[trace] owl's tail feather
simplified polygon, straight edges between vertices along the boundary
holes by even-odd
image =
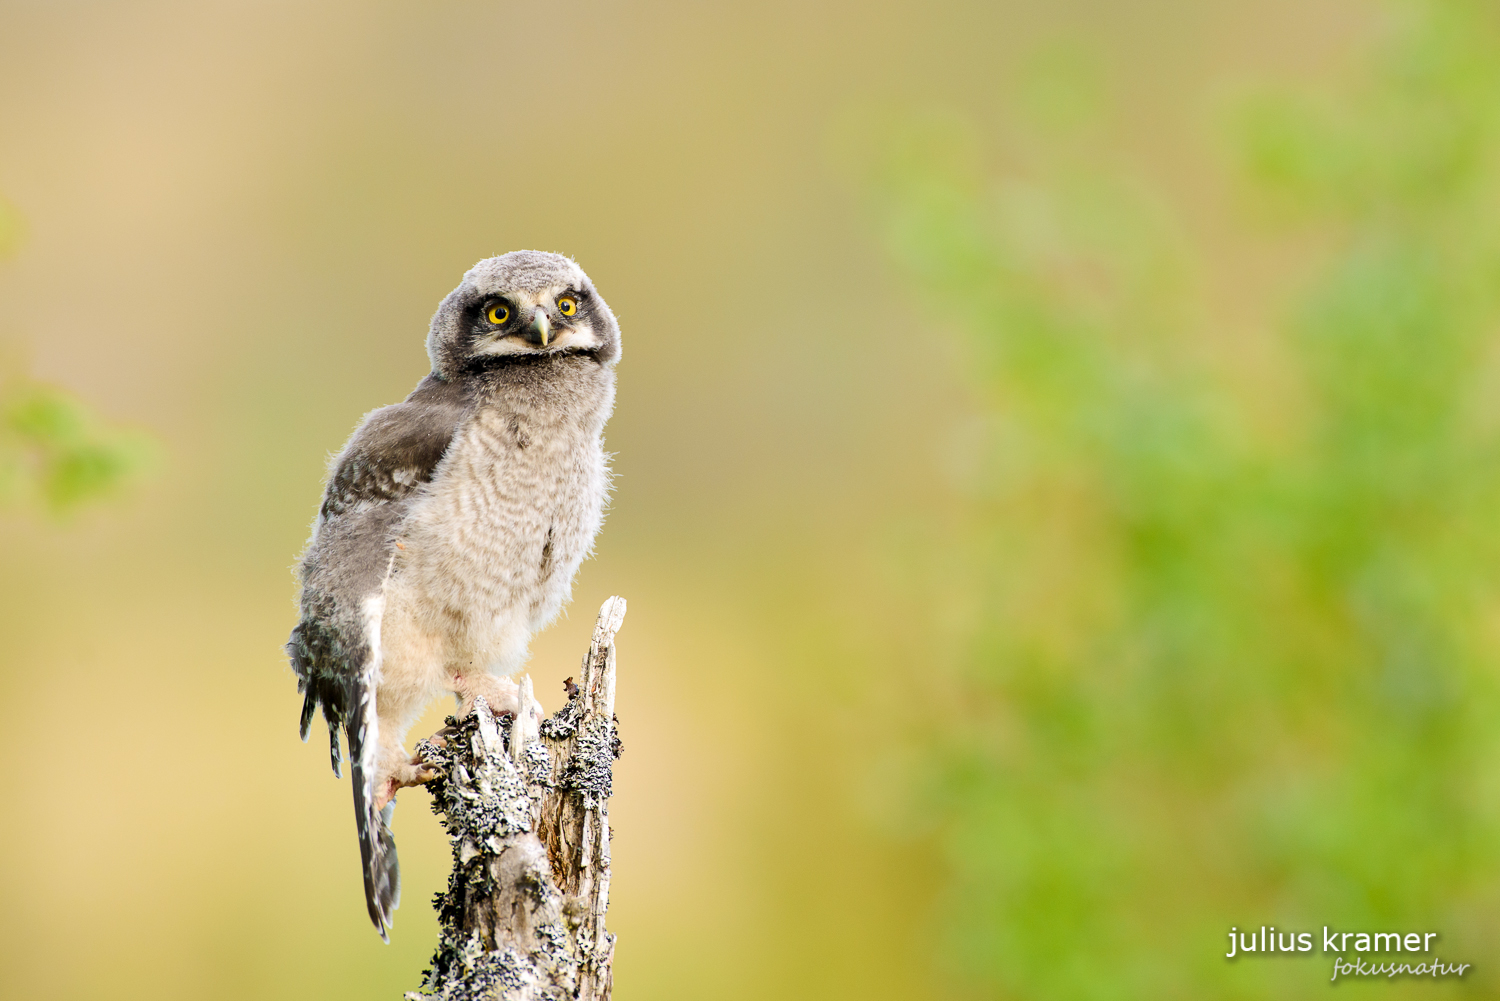
[[[398,857],[390,824],[395,802],[387,803],[383,809],[376,810],[373,783],[375,768],[375,753],[378,743],[372,692],[360,685],[350,702],[352,710],[347,729],[355,811],[369,916],[383,939],[388,942],[393,913],[400,901],[400,878]]]
[[[298,691],[305,696],[299,719],[299,736],[304,743],[309,739],[313,719],[321,704],[330,734],[330,758],[332,769],[336,777],[342,777],[338,729],[344,719],[349,701],[346,686],[343,682],[319,673],[315,666],[316,656],[308,641],[306,623],[300,623],[293,631],[285,648],[298,679]]]
[[[342,699],[331,698],[325,687],[319,685],[314,679],[303,683],[306,691],[299,724],[299,735],[305,743],[309,738],[312,721],[320,702],[323,706],[325,719],[328,725],[330,745],[330,763],[335,777],[342,778],[339,731]]]
[[[373,923],[384,941],[389,942],[389,929],[393,923],[393,911],[399,905],[400,891],[400,877],[398,857],[390,823],[394,808],[393,801],[378,812],[370,810],[365,821],[360,826],[360,841],[368,912]],[[366,807],[356,794],[356,808],[363,815]]]
[[[312,720],[318,707],[319,701],[313,686],[304,684],[306,691],[299,722],[299,735],[304,744],[309,738]]]
[[[340,743],[337,723],[329,722],[330,753],[331,767],[336,778],[342,778]]]

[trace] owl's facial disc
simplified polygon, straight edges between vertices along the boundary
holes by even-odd
[[[595,332],[587,293],[565,286],[555,286],[532,294],[517,292],[488,298],[481,302],[473,329],[471,358],[534,354],[549,354],[591,350],[602,345],[604,339]]]

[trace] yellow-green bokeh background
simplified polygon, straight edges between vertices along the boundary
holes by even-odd
[[[0,716],[11,766],[0,770],[0,997],[373,998],[415,988],[435,937],[428,900],[447,873],[447,846],[420,790],[403,793],[396,821],[406,889],[389,947],[365,919],[346,784],[329,776],[324,749],[295,741],[296,688],[279,648],[294,618],[291,564],[306,535],[326,461],[365,410],[400,399],[426,371],[422,340],[432,308],[476,259],[521,247],[574,254],[619,314],[625,342],[617,413],[607,432],[618,475],[609,521],[567,616],[536,642],[532,673],[549,709],[585,647],[595,608],[612,592],[628,597],[618,701],[627,753],[616,770],[613,926],[619,998],[939,998],[944,863],[893,799],[907,712],[930,713],[931,671],[953,642],[902,599],[904,527],[952,506],[945,478],[971,408],[956,331],[890,262],[837,139],[845,124],[913,108],[953,111],[983,135],[1004,131],[1026,54],[1065,37],[1095,53],[1134,168],[1173,198],[1228,331],[1272,325],[1317,240],[1267,246],[1228,183],[1221,110],[1260,81],[1314,89],[1337,77],[1376,31],[1375,9],[1352,0],[1101,0],[893,3],[122,3],[10,0],[0,5],[0,191],[26,221],[26,239],[0,268],[0,337],[37,377],[69,388],[112,420],[147,428],[163,443],[157,472],[124,499],[61,524],[13,511],[0,524]],[[1216,341],[1275,410],[1286,388],[1253,337]],[[1195,929],[1206,963],[1228,928]],[[1276,920],[1273,901],[1239,921]]]

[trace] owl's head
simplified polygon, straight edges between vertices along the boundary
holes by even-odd
[[[580,266],[563,255],[537,251],[515,251],[479,262],[466,273],[460,285],[443,300],[432,320],[427,346],[434,373],[445,379],[508,359],[570,354],[588,355],[603,364],[613,364],[620,357],[620,335],[615,317]]]

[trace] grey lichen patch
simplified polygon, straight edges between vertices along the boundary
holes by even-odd
[[[567,704],[553,716],[543,721],[539,727],[539,735],[544,739],[555,742],[568,739],[576,732],[577,724],[582,712],[578,697],[578,691],[575,687]]]
[[[474,712],[463,720],[448,719],[446,746],[422,751],[424,759],[438,767],[441,776],[428,786],[433,794],[433,809],[439,814],[456,844],[477,844],[492,834],[502,838],[532,830],[532,806],[525,777],[505,752],[504,729],[508,729],[508,720],[497,722],[481,697]]]
[[[559,784],[562,789],[582,793],[590,805],[607,799],[612,794],[612,765],[617,756],[615,749],[618,742],[613,721],[595,717],[583,721],[577,729],[573,752],[567,760]]]
[[[418,754],[440,774],[428,787],[452,846],[453,865],[446,890],[435,897],[441,937],[420,991],[406,993],[408,1001],[535,1001],[603,1001],[611,996],[614,936],[604,928],[610,882],[607,801],[612,789],[612,764],[621,751],[612,710],[614,686],[613,635],[623,618],[624,601],[615,597],[604,604],[580,686],[569,686],[569,703],[555,715],[536,724],[540,710],[531,699],[529,680],[522,684],[521,729],[509,713],[495,718],[481,698],[472,714],[461,720],[450,717],[444,730],[418,745]]]
[[[520,764],[520,770],[529,788],[540,786],[545,787],[552,785],[552,758],[542,741],[538,740],[527,745],[523,752],[523,759]]]

